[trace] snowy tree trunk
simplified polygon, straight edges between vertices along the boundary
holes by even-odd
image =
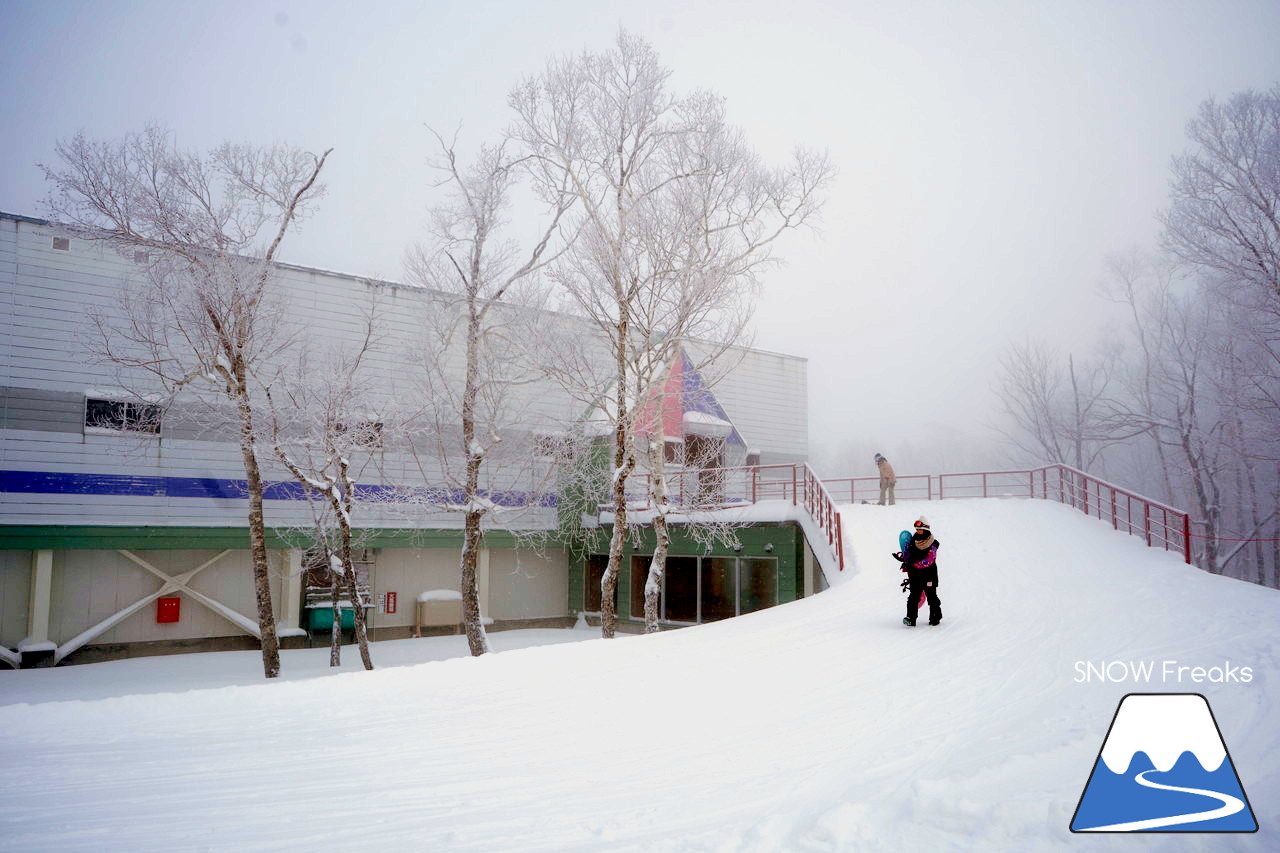
[[[236,399],[240,418],[240,445],[247,483],[249,506],[248,524],[250,537],[252,565],[264,672],[266,678],[278,677],[280,669],[279,644],[275,626],[265,534],[261,476],[254,445],[254,432],[252,412],[245,388],[241,383]],[[236,372],[243,378],[242,366]]]
[[[659,629],[659,612],[660,596],[670,542],[667,518],[667,493],[665,475],[664,441],[652,441],[650,449],[650,466],[652,473],[652,487],[651,492],[655,513],[653,524],[655,536],[655,548],[644,590],[645,633],[657,633]]]
[[[1219,565],[1218,542],[1220,509],[1216,501],[1211,499],[1207,491],[1203,467],[1200,460],[1192,448],[1189,430],[1183,428],[1181,436],[1181,446],[1190,471],[1192,484],[1201,515],[1205,522],[1204,568],[1214,574],[1220,574],[1222,570]]]
[[[464,626],[470,651],[474,657],[490,652],[479,601],[477,564],[482,540],[482,532],[480,528],[480,513],[467,513],[464,524],[464,543],[461,560],[461,576]]]
[[[481,656],[489,651],[479,599],[477,566],[482,539],[481,523],[483,512],[480,508],[479,481],[483,456],[476,441],[476,405],[479,382],[480,319],[474,283],[478,282],[480,274],[480,246],[472,254],[471,281],[468,302],[468,327],[466,373],[461,411],[464,449],[466,460],[464,539],[460,568],[460,579],[463,602],[463,621],[470,651],[473,656]]]
[[[616,591],[626,534],[627,516],[626,481],[636,462],[628,446],[630,440],[628,423],[626,354],[628,331],[628,319],[627,302],[622,293],[622,286],[620,276],[614,283],[619,312],[615,345],[617,379],[615,400],[617,408],[617,419],[614,426],[614,441],[612,493],[614,519],[607,565],[601,581],[602,637],[613,638],[616,632]]]
[[[341,556],[348,592],[352,603],[356,638],[362,662],[366,671],[375,669],[370,654],[364,608],[358,594],[358,580],[352,557],[352,533],[350,521],[350,515],[354,501],[354,492],[355,484],[351,478],[346,459],[339,454],[339,475],[344,488],[340,506],[335,506],[339,529]]]
[[[369,649],[365,614],[359,594],[357,574],[353,565],[349,523],[341,522],[342,548],[342,561],[346,590],[352,604],[356,638],[363,666],[367,670],[374,670]],[[335,620],[341,614],[335,613]]]
[[[333,570],[333,564],[331,552],[326,547],[325,552],[325,561],[330,581],[330,593],[333,617],[331,626],[330,647],[330,667],[341,667],[341,632],[339,580],[339,574]]]

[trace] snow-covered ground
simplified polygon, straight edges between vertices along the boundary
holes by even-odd
[[[175,658],[70,667],[50,673],[0,673],[0,696],[34,702],[38,686],[56,701],[0,706],[0,848],[8,850],[599,850],[1280,850],[1280,593],[1205,574],[1059,505],[1020,499],[842,507],[846,542],[862,572],[816,597],[726,622],[652,636],[504,650],[501,633],[492,635],[498,654],[267,683],[256,680],[256,655],[190,655],[175,683]],[[1120,697],[1129,692],[1199,692],[1208,697],[1261,829],[1254,835],[1083,836],[1067,827]],[[940,542],[942,626],[905,629],[897,566],[889,558],[899,532],[920,510],[928,513]],[[1078,683],[1076,662],[1155,661],[1152,682]],[[1197,683],[1159,680],[1166,659],[1182,666],[1249,666],[1251,682]],[[375,660],[390,663],[414,653],[376,645]],[[284,663],[308,677],[323,672],[324,656],[309,664]]]

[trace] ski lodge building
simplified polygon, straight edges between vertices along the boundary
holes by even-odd
[[[256,648],[258,627],[248,543],[244,473],[234,427],[194,423],[183,415],[181,395],[144,430],[131,415],[148,402],[122,389],[117,366],[100,363],[85,342],[89,315],[115,304],[122,282],[139,273],[133,263],[104,246],[71,236],[41,220],[0,212],[0,661],[13,666],[51,665],[174,652]],[[674,627],[719,619],[797,599],[824,586],[819,563],[830,559],[831,547],[798,498],[807,450],[806,359],[758,350],[740,350],[727,376],[706,384],[683,352],[672,362],[667,382],[684,387],[683,405],[653,411],[671,460],[678,464],[692,448],[722,471],[673,475],[673,492],[716,489],[728,506],[739,502],[759,510],[737,530],[737,546],[699,544],[675,526],[662,603],[663,625]],[[462,516],[443,512],[410,517],[376,509],[355,521],[363,531],[358,563],[372,639],[389,639],[456,630]],[[584,549],[558,544],[554,536],[535,549],[501,530],[489,530],[479,564],[481,609],[493,629],[570,626],[581,613],[598,613],[607,535]],[[411,368],[394,354],[409,351],[422,290],[292,265],[280,265],[274,280],[289,318],[334,341],[354,340],[361,301],[378,287],[393,344],[381,350],[376,369],[390,378]],[[324,644],[335,614],[308,576],[308,556],[289,535],[310,523],[305,502],[287,474],[260,445],[274,610],[284,647]],[[643,587],[653,543],[651,531],[643,530],[628,543],[617,596],[621,629],[643,625]],[[357,480],[365,485],[432,487],[421,471],[391,448],[376,447],[377,465],[366,465]],[[522,523],[552,532],[562,523],[553,500]],[[549,384],[533,391],[547,408],[571,404]],[[768,496],[786,498],[786,512],[762,512]],[[583,520],[608,532],[607,513]]]

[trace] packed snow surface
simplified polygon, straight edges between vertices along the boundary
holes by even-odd
[[[47,676],[50,698],[69,698],[78,679],[88,700],[0,706],[0,846],[14,850],[879,850],[1280,850],[1280,690],[1277,686],[1280,593],[1206,574],[1063,506],[1039,501],[960,500],[842,507],[846,543],[859,574],[812,598],[713,625],[613,641],[591,640],[321,677],[256,684],[253,656],[201,655],[184,660],[197,676],[208,658],[239,659],[244,685],[161,694],[142,660],[112,681],[130,694],[101,699],[104,664],[35,673],[0,673],[0,695],[16,686],[33,702],[32,676]],[[1200,692],[1208,698],[1261,829],[1252,835],[1079,836],[1068,833],[1069,822],[1121,697],[1130,692]],[[938,538],[943,624],[906,629],[896,562],[897,533],[925,509]],[[1080,661],[1167,660],[1189,666],[1250,666],[1250,682],[1078,682]]]

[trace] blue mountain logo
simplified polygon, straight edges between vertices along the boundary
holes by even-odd
[[[1128,694],[1121,700],[1071,823],[1072,832],[1255,832],[1259,828],[1206,698],[1199,694]]]

